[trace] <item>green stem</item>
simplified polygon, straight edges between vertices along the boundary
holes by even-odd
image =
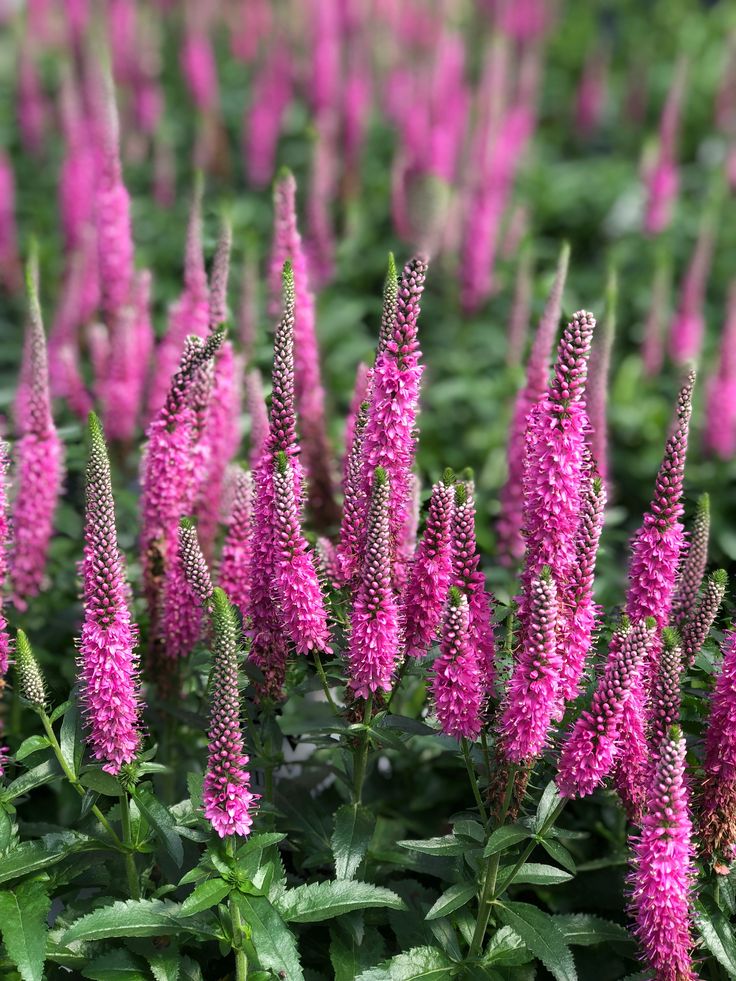
[[[489,857],[486,866],[483,888],[480,896],[478,913],[469,951],[469,958],[475,958],[480,951],[487,928],[496,887],[501,852],[499,851]],[[508,775],[504,798],[498,824],[499,828],[504,824],[513,795],[516,768],[511,766]]]
[[[461,741],[461,747],[472,790],[483,824],[487,826],[488,818],[478,785],[477,778],[471,756],[469,745],[467,740],[464,736]]]
[[[126,856],[126,871],[131,899],[140,900],[140,889],[134,854],[132,838],[130,812],[129,800],[127,792],[121,788],[120,799],[120,811],[123,840],[128,850]]]
[[[362,734],[362,740],[356,757],[354,775],[354,804],[360,804],[362,800],[362,793],[367,761],[369,746],[369,733],[367,728]],[[373,704],[373,694],[365,702],[364,717],[363,724],[367,727],[370,722]]]
[[[235,981],[247,981],[248,971],[247,956],[243,947],[243,925],[239,908],[232,898],[232,893],[229,902],[229,907],[232,924],[232,948],[235,959]],[[226,842],[226,851],[231,858],[235,859],[235,842],[232,836]]]
[[[81,797],[85,797],[86,790],[68,765],[64,757],[49,718],[44,710],[39,709],[38,714],[41,719],[44,730],[54,753],[69,783]],[[96,804],[91,807],[92,812],[111,837],[117,850],[124,850],[123,843],[113,829],[105,815],[100,811]]]
[[[504,890],[513,883],[514,879],[529,857],[534,849],[539,843],[539,839],[543,837],[549,829],[556,821],[564,807],[566,802],[563,799],[549,816],[542,828],[530,841],[515,864],[509,876],[504,883]],[[494,894],[492,898],[494,900],[498,897]]]
[[[329,685],[319,653],[315,649],[314,654],[315,665],[322,684],[323,690],[327,700],[335,714],[339,714],[339,708],[335,702],[330,691]]]

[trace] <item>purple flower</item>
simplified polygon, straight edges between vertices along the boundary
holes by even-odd
[[[440,654],[433,664],[432,691],[437,715],[443,732],[459,740],[463,738],[476,739],[480,733],[483,705],[486,695],[481,667],[476,653],[473,649],[470,634],[468,600],[461,590],[453,586],[450,590],[448,605],[443,624]]]
[[[606,313],[591,351],[590,364],[586,388],[586,403],[590,425],[589,439],[592,457],[602,481],[608,486],[608,431],[607,412],[610,360],[616,326],[617,279],[614,269],[609,274],[606,292]]]
[[[721,569],[714,572],[707,578],[702,596],[689,618],[681,625],[682,647],[685,667],[690,667],[703,646],[713,624],[725,595],[728,579],[727,573]]]
[[[234,610],[223,590],[218,587],[214,590],[212,617],[214,638],[210,701],[211,705],[210,716],[208,760],[203,787],[204,816],[221,838],[233,835],[247,836],[250,832],[253,818],[252,812],[257,796],[250,791],[250,777],[247,767],[249,760],[245,754],[240,715],[238,666],[240,657],[237,626]]]
[[[119,773],[122,765],[133,761],[140,743],[140,688],[136,648],[138,635],[129,610],[123,558],[118,545],[109,463],[102,430],[96,416],[90,413],[88,432],[89,452],[86,474],[86,507],[84,559],[82,564],[84,615],[80,644],[80,670],[83,706],[89,728],[88,739],[94,759],[104,761],[103,770],[113,774]]]
[[[684,363],[699,357],[706,324],[703,310],[705,293],[716,237],[712,215],[706,213],[702,221],[696,245],[689,265],[682,282],[679,306],[670,328],[669,349],[673,360],[678,363]]]
[[[728,309],[722,333],[718,366],[708,385],[705,440],[708,448],[724,459],[731,459],[736,453],[736,282],[732,282],[729,291]]]
[[[693,981],[697,977],[692,964],[691,896],[695,875],[691,841],[692,830],[685,774],[686,745],[679,728],[675,726],[666,733],[658,750],[647,798],[647,811],[643,821],[641,833],[634,841],[634,863],[631,878],[632,890],[630,908],[635,921],[634,931],[643,951],[647,965],[661,981]]]
[[[646,233],[654,236],[664,231],[671,221],[672,206],[677,195],[679,181],[675,157],[677,136],[681,114],[687,74],[687,63],[683,58],[677,65],[660,121],[659,145],[657,158],[647,175],[648,199],[644,224]]]
[[[675,596],[673,600],[671,618],[678,627],[682,626],[693,613],[703,581],[708,560],[708,550],[710,531],[710,498],[706,492],[698,500],[693,524],[681,562]]]
[[[235,475],[235,485],[230,513],[227,522],[227,529],[220,556],[219,577],[219,584],[244,617],[246,617],[249,604],[250,585],[249,576],[252,524],[253,496],[253,479],[249,472],[237,468]]]
[[[710,714],[705,740],[704,780],[700,804],[699,827],[706,854],[724,858],[730,864],[736,839],[736,629],[731,629],[725,636],[722,644],[723,664],[711,699]]]
[[[368,506],[366,495],[363,467],[363,444],[369,404],[364,401],[357,414],[353,436],[345,465],[343,488],[344,493],[343,512],[340,530],[340,537],[336,552],[336,556],[340,573],[340,582],[351,583],[359,573],[365,540],[365,529]]]

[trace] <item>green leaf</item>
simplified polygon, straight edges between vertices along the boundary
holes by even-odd
[[[513,883],[518,884],[522,883],[536,885],[555,886],[570,881],[573,877],[570,873],[549,865],[534,863],[525,863],[514,877]],[[507,879],[511,873],[514,867],[506,867],[499,870],[499,889],[505,888]]]
[[[183,848],[181,840],[175,829],[176,823],[169,811],[146,787],[139,787],[134,790],[132,795],[140,810],[154,830],[177,867],[180,867],[183,861]]]
[[[591,914],[565,914],[553,916],[553,920],[563,934],[566,942],[573,945],[582,946],[590,946],[605,942],[628,943],[633,943],[631,936],[624,927],[616,923]]]
[[[8,956],[18,970],[23,981],[42,981],[47,931],[47,918],[51,903],[46,891],[46,884],[38,879],[21,882],[12,890],[0,891],[0,929]]]
[[[445,857],[463,854],[467,849],[467,845],[459,840],[453,835],[421,840],[401,840],[397,842],[399,846],[419,853]]]
[[[736,977],[736,941],[731,926],[726,918],[721,912],[714,909],[707,909],[699,900],[695,905],[695,921],[704,943],[714,957],[725,969],[731,977]]]
[[[170,946],[164,949],[153,952],[147,953],[147,959],[153,976],[156,981],[179,981],[181,962],[181,957],[179,949],[175,944],[171,944]]]
[[[142,961],[126,950],[121,948],[107,952],[96,958],[82,971],[82,977],[96,981],[149,981],[148,974]]]
[[[502,926],[494,935],[489,943],[483,960],[483,964],[495,964],[501,966],[519,966],[529,963],[533,958],[520,936],[509,926]]]
[[[558,806],[560,802],[560,797],[559,792],[554,781],[550,781],[547,785],[543,793],[537,808],[534,825],[537,832],[540,832],[553,812]]]
[[[334,973],[334,981],[355,981],[359,974],[378,962],[383,954],[384,946],[383,940],[377,930],[370,927],[364,930],[360,936],[356,936],[355,932],[333,927],[331,931],[330,957]]]
[[[49,721],[53,724],[63,715],[69,710],[73,703],[70,699],[57,706],[50,715]]]
[[[215,906],[225,898],[231,890],[231,885],[218,877],[201,882],[184,901],[181,907],[181,916],[189,916]]]
[[[263,897],[233,893],[233,900],[237,905],[244,921],[251,930],[251,940],[257,952],[259,964],[263,968],[271,971],[290,981],[305,981],[299,960],[296,939],[269,901]]]
[[[119,797],[121,792],[121,787],[119,782],[113,775],[106,772],[100,767],[94,767],[85,771],[80,777],[80,781],[83,786],[92,790],[99,794],[112,797]]]
[[[16,844],[17,834],[18,834],[17,827],[13,819],[7,811],[0,807],[0,855],[4,855],[10,848]]]
[[[345,914],[353,910],[374,907],[401,910],[406,908],[402,899],[391,890],[368,883],[355,881],[337,880],[326,882],[317,882],[303,885],[285,892],[277,899],[276,906],[284,921],[303,923],[318,922]]]
[[[462,907],[476,895],[476,887],[474,883],[455,883],[442,894],[426,914],[426,919],[431,920],[446,916]]]
[[[249,835],[243,844],[237,849],[236,856],[236,863],[244,857],[255,850],[264,850],[267,848],[279,843],[286,838],[285,834],[273,832],[263,832]]]
[[[14,755],[16,762],[19,762],[36,752],[40,751],[49,747],[50,743],[47,737],[39,734],[31,736],[25,739]]]
[[[354,878],[368,849],[375,825],[375,817],[369,810],[361,806],[346,804],[339,808],[335,817],[335,826],[331,841],[337,879],[349,880]]]
[[[545,849],[550,856],[573,875],[576,873],[576,866],[574,860],[567,849],[557,841],[552,839],[544,838],[539,840],[539,844]]]
[[[1,796],[3,800],[10,801],[38,787],[49,783],[61,776],[62,772],[56,759],[49,759],[13,780],[2,792]]]
[[[455,976],[459,968],[439,948],[427,946],[413,948],[392,958],[378,967],[366,970],[355,981],[448,981]]]
[[[505,851],[521,841],[529,838],[531,833],[528,829],[520,825],[507,825],[499,828],[492,833],[486,845],[483,853],[483,857],[489,857],[495,853]]]
[[[180,920],[180,905],[160,900],[128,900],[101,907],[77,919],[62,936],[62,943],[68,944],[76,940],[89,941],[121,937],[145,937],[174,934],[186,927]]]
[[[73,693],[70,706],[64,716],[60,732],[60,743],[62,755],[65,761],[76,777],[78,775],[84,754],[84,743],[81,717],[76,694]]]
[[[87,845],[89,840],[84,836],[69,831],[59,834],[49,834],[40,839],[21,843],[8,852],[0,861],[0,883],[46,868],[59,862]]]
[[[500,921],[509,926],[520,936],[525,945],[544,965],[557,981],[576,981],[577,977],[573,957],[562,932],[555,924],[551,916],[530,904],[513,902],[498,906],[497,910]]]

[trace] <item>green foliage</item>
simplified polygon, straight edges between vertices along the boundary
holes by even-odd
[[[47,930],[47,917],[51,904],[45,880],[37,878],[23,881],[14,888],[0,891],[0,930],[6,950],[24,981],[38,981],[42,979]]]

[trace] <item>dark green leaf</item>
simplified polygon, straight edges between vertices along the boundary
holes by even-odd
[[[499,966],[519,966],[527,963],[534,958],[529,951],[520,936],[509,926],[504,926],[497,930],[488,945],[483,961],[489,964],[495,964]]]
[[[176,944],[171,944],[169,947],[159,950],[147,954],[148,963],[155,981],[179,981],[181,962],[181,956]]]
[[[200,883],[184,901],[181,907],[181,916],[190,916],[216,905],[228,895],[231,889],[231,885],[220,878],[213,878]]]
[[[81,784],[99,794],[114,797],[119,797],[121,790],[120,782],[114,776],[102,770],[102,767],[95,767],[87,770],[81,775],[80,780]]]
[[[498,907],[498,916],[502,923],[512,928],[521,938],[525,945],[544,965],[557,981],[576,981],[577,977],[573,957],[562,933],[548,914],[530,904],[513,902]]]
[[[1,796],[3,800],[10,801],[38,787],[49,783],[61,776],[62,772],[56,759],[49,759],[13,780],[2,792]]]
[[[257,952],[260,967],[273,971],[278,977],[280,972],[285,972],[281,976],[291,981],[304,981],[304,977],[299,961],[296,939],[279,914],[265,897],[253,896],[237,893],[232,896],[239,909],[244,922],[251,929],[251,940]]]
[[[425,854],[444,857],[463,854],[467,848],[466,844],[459,841],[452,835],[443,836],[424,840],[400,840],[396,844],[409,850]]]
[[[544,838],[540,840],[541,846],[545,849],[550,856],[573,875],[577,872],[574,860],[567,849],[557,841],[552,839]]]
[[[695,918],[698,929],[705,945],[718,962],[724,967],[731,977],[736,977],[736,941],[731,925],[723,914],[715,909],[708,909],[700,902],[695,902]]]
[[[632,943],[632,938],[626,929],[620,925],[591,914],[568,914],[553,916],[554,921],[563,934],[568,944],[580,946],[589,946],[605,942]]]
[[[93,960],[82,972],[82,976],[93,981],[149,981],[145,965],[141,960],[125,949],[116,949],[105,953]]]
[[[19,762],[36,752],[40,751],[49,747],[50,743],[46,736],[40,735],[34,735],[25,739],[14,755],[15,760]]]
[[[570,873],[549,865],[534,863],[525,863],[515,875],[513,880],[514,884],[525,884],[551,886],[560,884],[570,881],[573,877]],[[507,879],[511,873],[514,867],[507,867],[500,870],[498,878],[499,889],[505,888]]]
[[[334,973],[334,981],[354,981],[361,972],[371,967],[379,961],[382,955],[384,947],[383,941],[378,931],[372,928],[365,929],[359,938],[352,932],[332,927],[331,932],[330,957]]]
[[[163,843],[166,850],[176,865],[180,867],[183,861],[183,847],[180,838],[175,829],[176,823],[169,811],[146,787],[138,787],[132,794],[140,810]]]
[[[51,903],[43,881],[36,879],[19,883],[13,890],[0,891],[0,929],[8,956],[18,970],[23,981],[42,981],[47,931],[47,918]]]
[[[75,695],[72,695],[71,704],[64,716],[60,733],[60,743],[62,755],[67,765],[75,776],[78,775],[84,753],[84,743],[81,718],[78,703]]]
[[[72,701],[69,699],[62,703],[54,709],[50,716],[50,722],[53,724],[63,715],[67,712],[72,705]]]
[[[354,878],[368,849],[375,825],[375,817],[369,810],[358,805],[346,804],[339,808],[335,817],[335,828],[331,840],[337,879],[349,880]]]
[[[448,915],[467,904],[476,894],[476,887],[474,883],[455,883],[441,895],[425,916],[427,920],[431,920]]]
[[[499,828],[492,833],[485,847],[483,854],[484,857],[489,857],[495,853],[505,851],[521,841],[529,838],[531,833],[528,829],[520,825],[510,825]]]
[[[543,793],[537,808],[534,825],[537,832],[540,832],[553,812],[558,806],[560,802],[560,796],[554,781],[550,781],[547,785]]]
[[[381,965],[363,972],[355,981],[448,981],[455,976],[459,969],[440,948],[425,946],[413,948],[406,952],[397,955]]]
[[[0,883],[49,867],[84,847],[90,842],[86,837],[72,832],[66,832],[61,834],[49,834],[40,839],[21,843],[0,859]]]
[[[89,941],[121,937],[147,937],[178,933],[183,927],[180,918],[180,906],[171,902],[158,900],[128,900],[101,907],[77,919],[63,935],[62,942],[68,944],[75,940]]]
[[[317,922],[339,916],[354,910],[373,907],[401,910],[406,908],[400,897],[390,890],[364,882],[338,880],[329,882],[318,882],[301,885],[282,894],[276,902],[277,909],[286,922]]]

